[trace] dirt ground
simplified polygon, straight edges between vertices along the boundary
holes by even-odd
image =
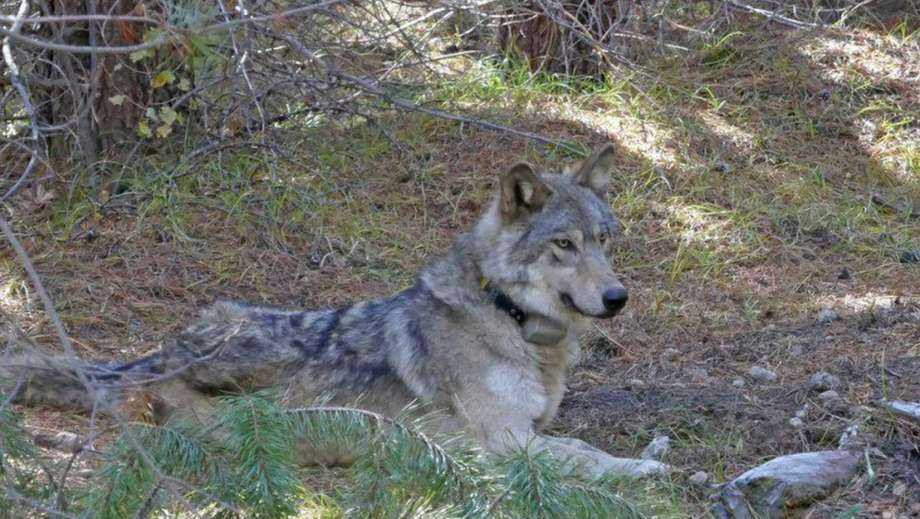
[[[760,25],[731,40],[728,57],[713,61],[712,47],[654,65],[652,78],[633,75],[595,90],[570,92],[545,82],[482,81],[499,73],[472,69],[436,90],[435,99],[447,108],[588,147],[613,140],[622,156],[609,201],[625,223],[615,262],[631,292],[629,307],[619,318],[599,324],[587,338],[553,431],[575,436],[617,454],[635,456],[655,435],[670,435],[677,496],[696,517],[706,513],[709,491],[685,483],[686,476],[703,469],[719,484],[776,455],[834,448],[846,427],[857,423],[871,469],[804,513],[808,517],[920,517],[920,426],[879,408],[880,400],[920,400],[920,266],[903,255],[920,249],[920,82],[918,40],[888,28],[803,36],[773,25]],[[121,169],[110,190],[95,200],[71,188],[66,178],[52,178],[23,197],[11,211],[17,231],[54,300],[80,355],[94,359],[128,359],[154,351],[162,339],[181,328],[200,306],[222,297],[293,307],[322,307],[384,295],[408,286],[414,272],[475,220],[499,171],[522,157],[548,167],[573,159],[527,140],[415,114],[394,114],[377,122],[316,130],[287,124],[272,133],[286,156],[243,148],[205,158],[163,181],[169,153],[150,154]],[[57,349],[53,331],[10,248],[0,246],[0,308],[35,342]],[[51,410],[25,410],[30,426],[49,433],[85,428],[89,418]],[[840,377],[839,400],[822,402],[806,383],[819,370]],[[761,383],[747,374],[754,365],[774,371],[776,380]],[[837,318],[821,323],[820,310],[831,309]],[[801,428],[788,423],[801,410]]]

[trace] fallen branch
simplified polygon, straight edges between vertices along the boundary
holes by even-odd
[[[118,54],[131,53],[158,47],[173,39],[177,39],[182,33],[178,31],[171,33],[165,32],[148,42],[134,45],[114,46],[74,45],[51,42],[19,34],[17,26],[15,30],[0,28],[0,35],[29,45],[45,49],[80,54]],[[327,0],[316,4],[296,8],[273,15],[266,15],[230,20],[202,27],[189,29],[187,31],[201,34],[258,22],[271,21],[302,15],[337,4],[342,3],[346,0]],[[164,26],[164,30],[170,28]]]
[[[2,50],[3,59],[10,72],[10,81],[21,98],[24,110],[29,120],[31,133],[30,139],[31,144],[29,161],[19,178],[0,198],[0,204],[16,193],[25,183],[40,160],[39,148],[41,143],[37,119],[27,87],[21,80],[18,66],[13,58],[10,42],[10,36],[3,39]],[[22,0],[19,10],[9,32],[11,34],[17,34],[23,24],[22,20],[28,12],[29,0]]]
[[[824,24],[817,24],[793,19],[765,9],[758,8],[733,0],[724,0],[724,4],[731,8],[742,11],[755,14],[766,17],[771,21],[775,21],[788,26],[800,29],[812,28],[824,28]]]

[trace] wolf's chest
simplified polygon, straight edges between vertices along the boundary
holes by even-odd
[[[543,414],[549,401],[548,395],[538,372],[511,363],[497,365],[490,368],[485,376],[484,383],[488,392],[503,400],[514,400],[516,410],[536,420]]]

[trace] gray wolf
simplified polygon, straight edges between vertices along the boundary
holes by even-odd
[[[610,144],[561,172],[539,172],[527,163],[516,163],[501,176],[494,197],[471,231],[458,236],[448,252],[424,269],[410,288],[386,298],[334,309],[293,311],[221,301],[204,310],[199,319],[163,345],[160,352],[123,365],[86,365],[82,371],[91,382],[89,389],[53,361],[7,359],[4,376],[17,401],[90,408],[100,394],[114,405],[129,399],[128,388],[140,386],[154,395],[157,421],[179,416],[206,421],[214,412],[213,395],[280,387],[285,401],[305,406],[321,395],[331,395],[333,405],[353,405],[393,417],[413,401],[443,411],[437,429],[466,432],[488,452],[501,453],[524,447],[549,452],[589,478],[611,473],[637,476],[667,472],[668,466],[654,461],[613,457],[577,439],[553,437],[540,432],[553,419],[564,394],[568,367],[578,352],[578,339],[593,319],[613,318],[627,302],[628,294],[611,267],[611,242],[621,226],[605,200],[616,153]]]

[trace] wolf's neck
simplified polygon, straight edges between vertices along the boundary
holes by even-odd
[[[461,234],[456,239],[446,254],[430,263],[422,272],[419,278],[432,292],[439,299],[451,306],[461,306],[470,304],[480,301],[483,296],[480,284],[481,273],[476,251],[473,247],[471,234]]]

